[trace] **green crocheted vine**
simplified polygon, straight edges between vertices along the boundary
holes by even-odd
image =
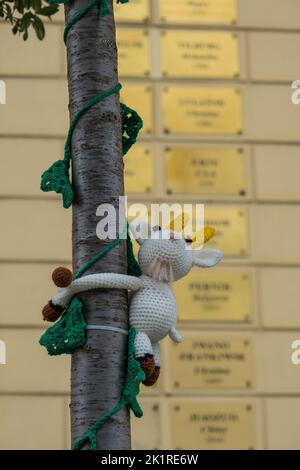
[[[71,354],[77,349],[83,346],[86,340],[85,331],[86,324],[83,312],[83,303],[76,297],[74,297],[60,319],[53,326],[49,327],[41,337],[39,343],[47,349],[49,355]],[[128,274],[139,277],[141,272],[138,264],[133,253],[131,241],[128,235],[128,224],[124,229],[123,233],[112,242],[102,249],[81,268],[75,275],[75,279],[79,278],[93,265],[102,258],[115,247],[119,245],[126,235],[128,236],[127,249],[130,253],[128,257]]]
[[[139,362],[135,358],[134,344],[136,333],[135,328],[130,328],[129,333],[127,372],[125,385],[119,402],[108,412],[101,417],[73,446],[73,450],[79,450],[83,448],[85,444],[89,444],[91,450],[96,450],[97,446],[97,432],[113,415],[126,406],[130,406],[136,417],[143,417],[143,412],[137,400],[137,397],[140,391],[140,385],[145,379],[145,374],[141,367]]]
[[[74,297],[63,314],[60,320],[47,330],[40,339],[40,344],[47,348],[49,355],[71,354],[86,343],[86,323],[83,313],[83,304],[78,298]],[[145,374],[135,356],[134,344],[136,333],[134,328],[129,329],[127,373],[125,385],[120,400],[110,411],[105,414],[74,444],[73,449],[81,449],[88,443],[92,451],[97,449],[97,432],[111,417],[125,406],[129,406],[137,417],[142,417],[143,413],[138,403],[137,399],[140,389],[140,385],[145,379]],[[72,119],[64,149],[64,158],[53,163],[50,168],[42,174],[41,183],[41,190],[45,192],[52,191],[62,195],[64,208],[68,208],[73,204],[74,194],[69,174],[72,155],[72,138],[74,130],[81,116],[93,106],[111,95],[120,91],[122,85],[118,84],[113,88],[96,96],[87,102]],[[135,111],[120,103],[122,123],[122,150],[124,156],[136,141],[139,132],[143,125],[143,121]],[[64,32],[64,40],[66,44],[68,33],[74,24],[78,21],[95,6],[99,6],[100,14],[104,16],[110,13],[108,0],[91,0],[86,6],[74,16],[66,26]],[[127,236],[127,270],[129,275],[140,276],[141,271],[134,255],[132,243],[128,231],[128,223],[125,228]],[[120,244],[124,236],[120,236],[105,247],[84,265],[75,276],[77,280],[84,272],[116,246]],[[49,4],[56,3],[66,4],[70,0],[48,0]],[[126,3],[130,0],[117,0],[117,3]]]
[[[54,191],[59,194],[62,194],[63,202],[63,207],[68,208],[72,205],[74,197],[74,193],[70,179],[69,172],[72,155],[72,137],[76,126],[81,117],[93,106],[102,101],[107,97],[119,92],[122,87],[120,83],[113,88],[98,95],[87,102],[83,106],[74,116],[70,125],[64,149],[64,159],[55,162],[42,174],[41,181],[41,190],[44,192]],[[120,102],[122,121],[122,149],[124,156],[136,141],[139,132],[143,125],[143,122],[137,112],[128,107],[124,104]]]
[[[113,415],[126,406],[130,406],[136,417],[143,417],[143,412],[137,400],[140,390],[140,385],[145,379],[145,373],[141,368],[140,364],[135,358],[135,353],[134,344],[136,333],[135,328],[130,328],[129,332],[126,382],[119,402],[108,412],[103,415],[73,446],[73,450],[81,450],[85,444],[89,444],[91,450],[96,450],[97,446],[97,432]],[[85,328],[86,324],[82,312],[82,303],[75,297],[64,314],[60,321],[50,328],[47,331],[40,339],[40,344],[46,347],[50,355],[55,355],[65,353],[73,353],[75,349],[84,345],[85,341]]]
[[[110,12],[109,3],[108,5],[108,0],[91,0],[86,6],[85,8],[84,8],[74,16],[66,26],[64,32],[64,42],[66,43],[69,30],[73,27],[73,25],[89,12],[93,7],[98,5],[99,7],[100,15],[105,16],[109,14]],[[130,0],[117,0],[117,3],[126,3]],[[68,0],[63,2],[68,4]]]
[[[90,11],[93,7],[98,5],[99,9],[100,15],[105,16],[109,14],[110,10],[108,0],[91,0],[88,4],[73,17],[66,26],[64,32],[64,42],[66,43],[68,33],[72,26]],[[48,0],[48,3],[53,4],[65,4],[69,3],[69,0]],[[123,4],[129,2],[129,0],[117,0],[117,3],[121,3]]]

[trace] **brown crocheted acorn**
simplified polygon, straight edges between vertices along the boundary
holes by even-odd
[[[62,267],[58,267],[53,271],[52,275],[52,279],[55,285],[62,288],[64,287],[68,287],[71,283],[73,279],[73,277],[72,273],[68,268]]]
[[[62,307],[54,305],[50,300],[47,305],[45,305],[42,311],[43,317],[43,318],[45,321],[54,322],[61,316],[64,310]]]

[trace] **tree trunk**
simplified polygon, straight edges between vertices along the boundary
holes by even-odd
[[[73,183],[76,196],[73,207],[73,272],[77,271],[104,246],[111,241],[100,241],[96,235],[96,226],[99,219],[96,215],[96,208],[103,203],[109,203],[118,209],[119,195],[123,195],[123,162],[121,144],[121,119],[118,95],[112,95],[91,108],[80,120],[74,132],[72,147],[73,163]],[[106,412],[110,410],[119,400],[125,379],[127,360],[127,337],[121,333],[97,330],[87,330],[87,344],[72,355],[71,386],[71,423],[73,444]],[[117,64],[117,53],[113,12],[113,0],[109,0],[111,15],[101,16],[97,5],[72,27],[67,37],[68,78],[71,118],[90,99],[102,92],[110,89],[118,83]],[[128,329],[128,309],[127,292],[123,290],[106,290],[102,289],[79,295],[84,304],[84,312],[88,325],[108,325]],[[110,419],[97,433],[97,449],[130,449],[130,425],[128,408],[124,408]],[[88,270],[87,274],[99,272],[109,272],[126,273],[127,268],[126,253],[126,244],[124,240],[121,245],[115,248]],[[66,18],[67,22],[87,4],[87,0],[77,0],[66,6]]]

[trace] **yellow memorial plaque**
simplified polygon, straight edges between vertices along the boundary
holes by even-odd
[[[121,76],[134,77],[150,76],[150,49],[149,32],[144,29],[122,28],[117,28],[118,59],[119,61],[119,73]]]
[[[244,257],[248,255],[248,212],[246,208],[234,206],[214,206],[205,205],[205,224],[214,227],[216,230],[214,237],[204,246],[214,248],[220,248],[223,252],[224,256],[233,257]]]
[[[250,322],[252,318],[251,297],[251,283],[250,274],[246,271],[229,270],[217,269],[212,271],[196,269],[195,267],[188,276],[180,280],[174,284],[174,288],[179,310],[179,320],[184,321],[215,322]]]
[[[124,160],[125,166],[125,189],[126,193],[151,193],[153,190],[154,179],[153,166],[153,156],[152,149],[149,147],[141,145],[135,145],[126,156]]]
[[[161,33],[161,67],[163,76],[177,77],[207,78],[205,77],[220,78],[237,78],[239,74],[238,36],[234,33],[230,32],[220,32],[179,30],[163,30]]]
[[[245,157],[243,148],[231,147],[202,147],[198,148],[184,147],[170,147],[165,149],[166,181],[166,190],[168,194],[209,194],[232,195],[246,195],[246,178]]]
[[[215,390],[234,389],[244,389],[253,388],[254,384],[254,354],[253,345],[250,338],[246,336],[222,335],[215,336],[201,334],[201,332],[183,332],[183,342],[179,344],[173,343],[168,344],[169,371],[172,390],[204,390],[211,389]]]
[[[144,124],[141,133],[152,134],[153,130],[152,125],[152,89],[150,85],[144,85],[127,83],[123,83],[123,87],[121,91],[121,101],[131,108],[133,108],[140,115],[143,120]]]
[[[206,87],[184,86],[164,86],[162,94],[163,106],[164,134],[191,134],[214,135],[234,135],[242,133],[242,98],[240,90],[232,87]]]
[[[143,420],[137,418],[133,415],[131,420],[132,434],[132,448],[135,450],[142,450],[147,449],[152,450],[161,448],[162,444],[162,431],[160,421],[161,406],[159,400],[140,399],[139,402],[143,410]]]
[[[246,450],[255,449],[257,445],[256,430],[256,408],[254,400],[240,400],[242,399],[215,401],[207,401],[196,399],[182,400],[176,399],[171,405],[171,449],[220,450]]]
[[[114,4],[115,17],[117,22],[148,22],[150,15],[150,0],[130,0],[129,2],[124,4],[120,3]]]
[[[237,17],[237,7],[236,0],[209,0],[201,1],[179,0],[159,0],[160,18],[162,22],[170,23],[193,24],[232,24],[236,23]]]

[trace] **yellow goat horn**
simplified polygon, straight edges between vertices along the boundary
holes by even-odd
[[[172,231],[180,232],[183,231],[184,228],[186,223],[188,222],[189,218],[188,214],[184,213],[183,213],[176,217],[171,219],[167,228]]]
[[[206,227],[195,234],[191,237],[192,242],[194,243],[198,242],[203,243],[207,243],[215,234],[215,230],[213,227],[207,226]]]

